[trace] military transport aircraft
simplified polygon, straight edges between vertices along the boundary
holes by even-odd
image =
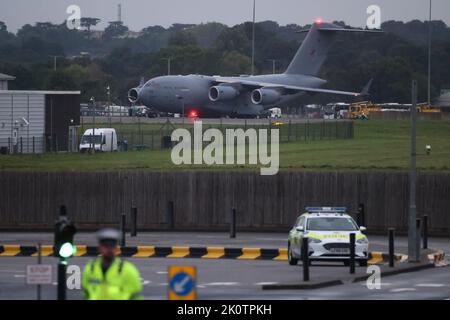
[[[139,103],[155,109],[161,112],[174,113],[197,117],[218,116],[255,117],[266,110],[276,107],[282,107],[296,99],[305,93],[321,93],[351,96],[355,97],[368,95],[371,79],[360,93],[331,90],[321,88],[327,81],[317,76],[336,35],[341,32],[365,32],[378,33],[382,31],[375,30],[347,29],[337,25],[316,20],[312,25],[310,29],[299,31],[308,33],[290,64],[284,73],[280,74],[229,77],[198,75],[174,76],[163,76],[152,79],[147,82],[142,81],[138,87],[129,90],[128,98],[131,103]]]

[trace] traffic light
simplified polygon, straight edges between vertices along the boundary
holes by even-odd
[[[76,247],[73,242],[73,239],[76,232],[76,229],[73,223],[68,219],[67,214],[66,207],[61,205],[60,211],[60,215],[58,219],[55,224],[54,245],[56,255],[62,259],[66,259],[72,256],[76,253]]]

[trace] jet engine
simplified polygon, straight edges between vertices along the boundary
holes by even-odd
[[[281,97],[281,94],[276,90],[274,89],[262,88],[261,89],[257,89],[252,92],[251,95],[251,99],[253,103],[259,105],[259,104],[266,105],[272,104],[277,102]]]
[[[220,101],[233,99],[239,95],[239,91],[235,89],[235,88],[231,86],[220,85],[218,86],[214,86],[209,89],[209,98],[210,100],[215,102],[220,100]]]
[[[132,103],[136,103],[139,99],[139,93],[138,89],[134,88],[132,89],[130,89],[128,93],[128,100]]]

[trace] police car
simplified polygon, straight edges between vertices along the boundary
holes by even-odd
[[[306,236],[309,240],[309,260],[341,261],[348,265],[350,250],[350,246],[349,241],[350,237],[350,233],[355,233],[355,260],[358,261],[360,266],[366,266],[368,258],[368,249],[369,243],[367,237],[362,233],[367,229],[364,227],[359,227],[352,217],[346,214],[347,210],[345,207],[305,207],[306,212],[299,216],[289,234],[288,243],[288,259],[290,265],[296,265],[301,256],[301,239]]]

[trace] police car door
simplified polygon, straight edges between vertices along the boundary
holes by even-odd
[[[299,218],[295,227],[295,233],[294,237],[295,239],[295,243],[292,248],[294,253],[296,256],[300,256],[301,254],[301,240],[303,236],[305,229],[305,220],[306,220],[304,216],[303,216]]]

